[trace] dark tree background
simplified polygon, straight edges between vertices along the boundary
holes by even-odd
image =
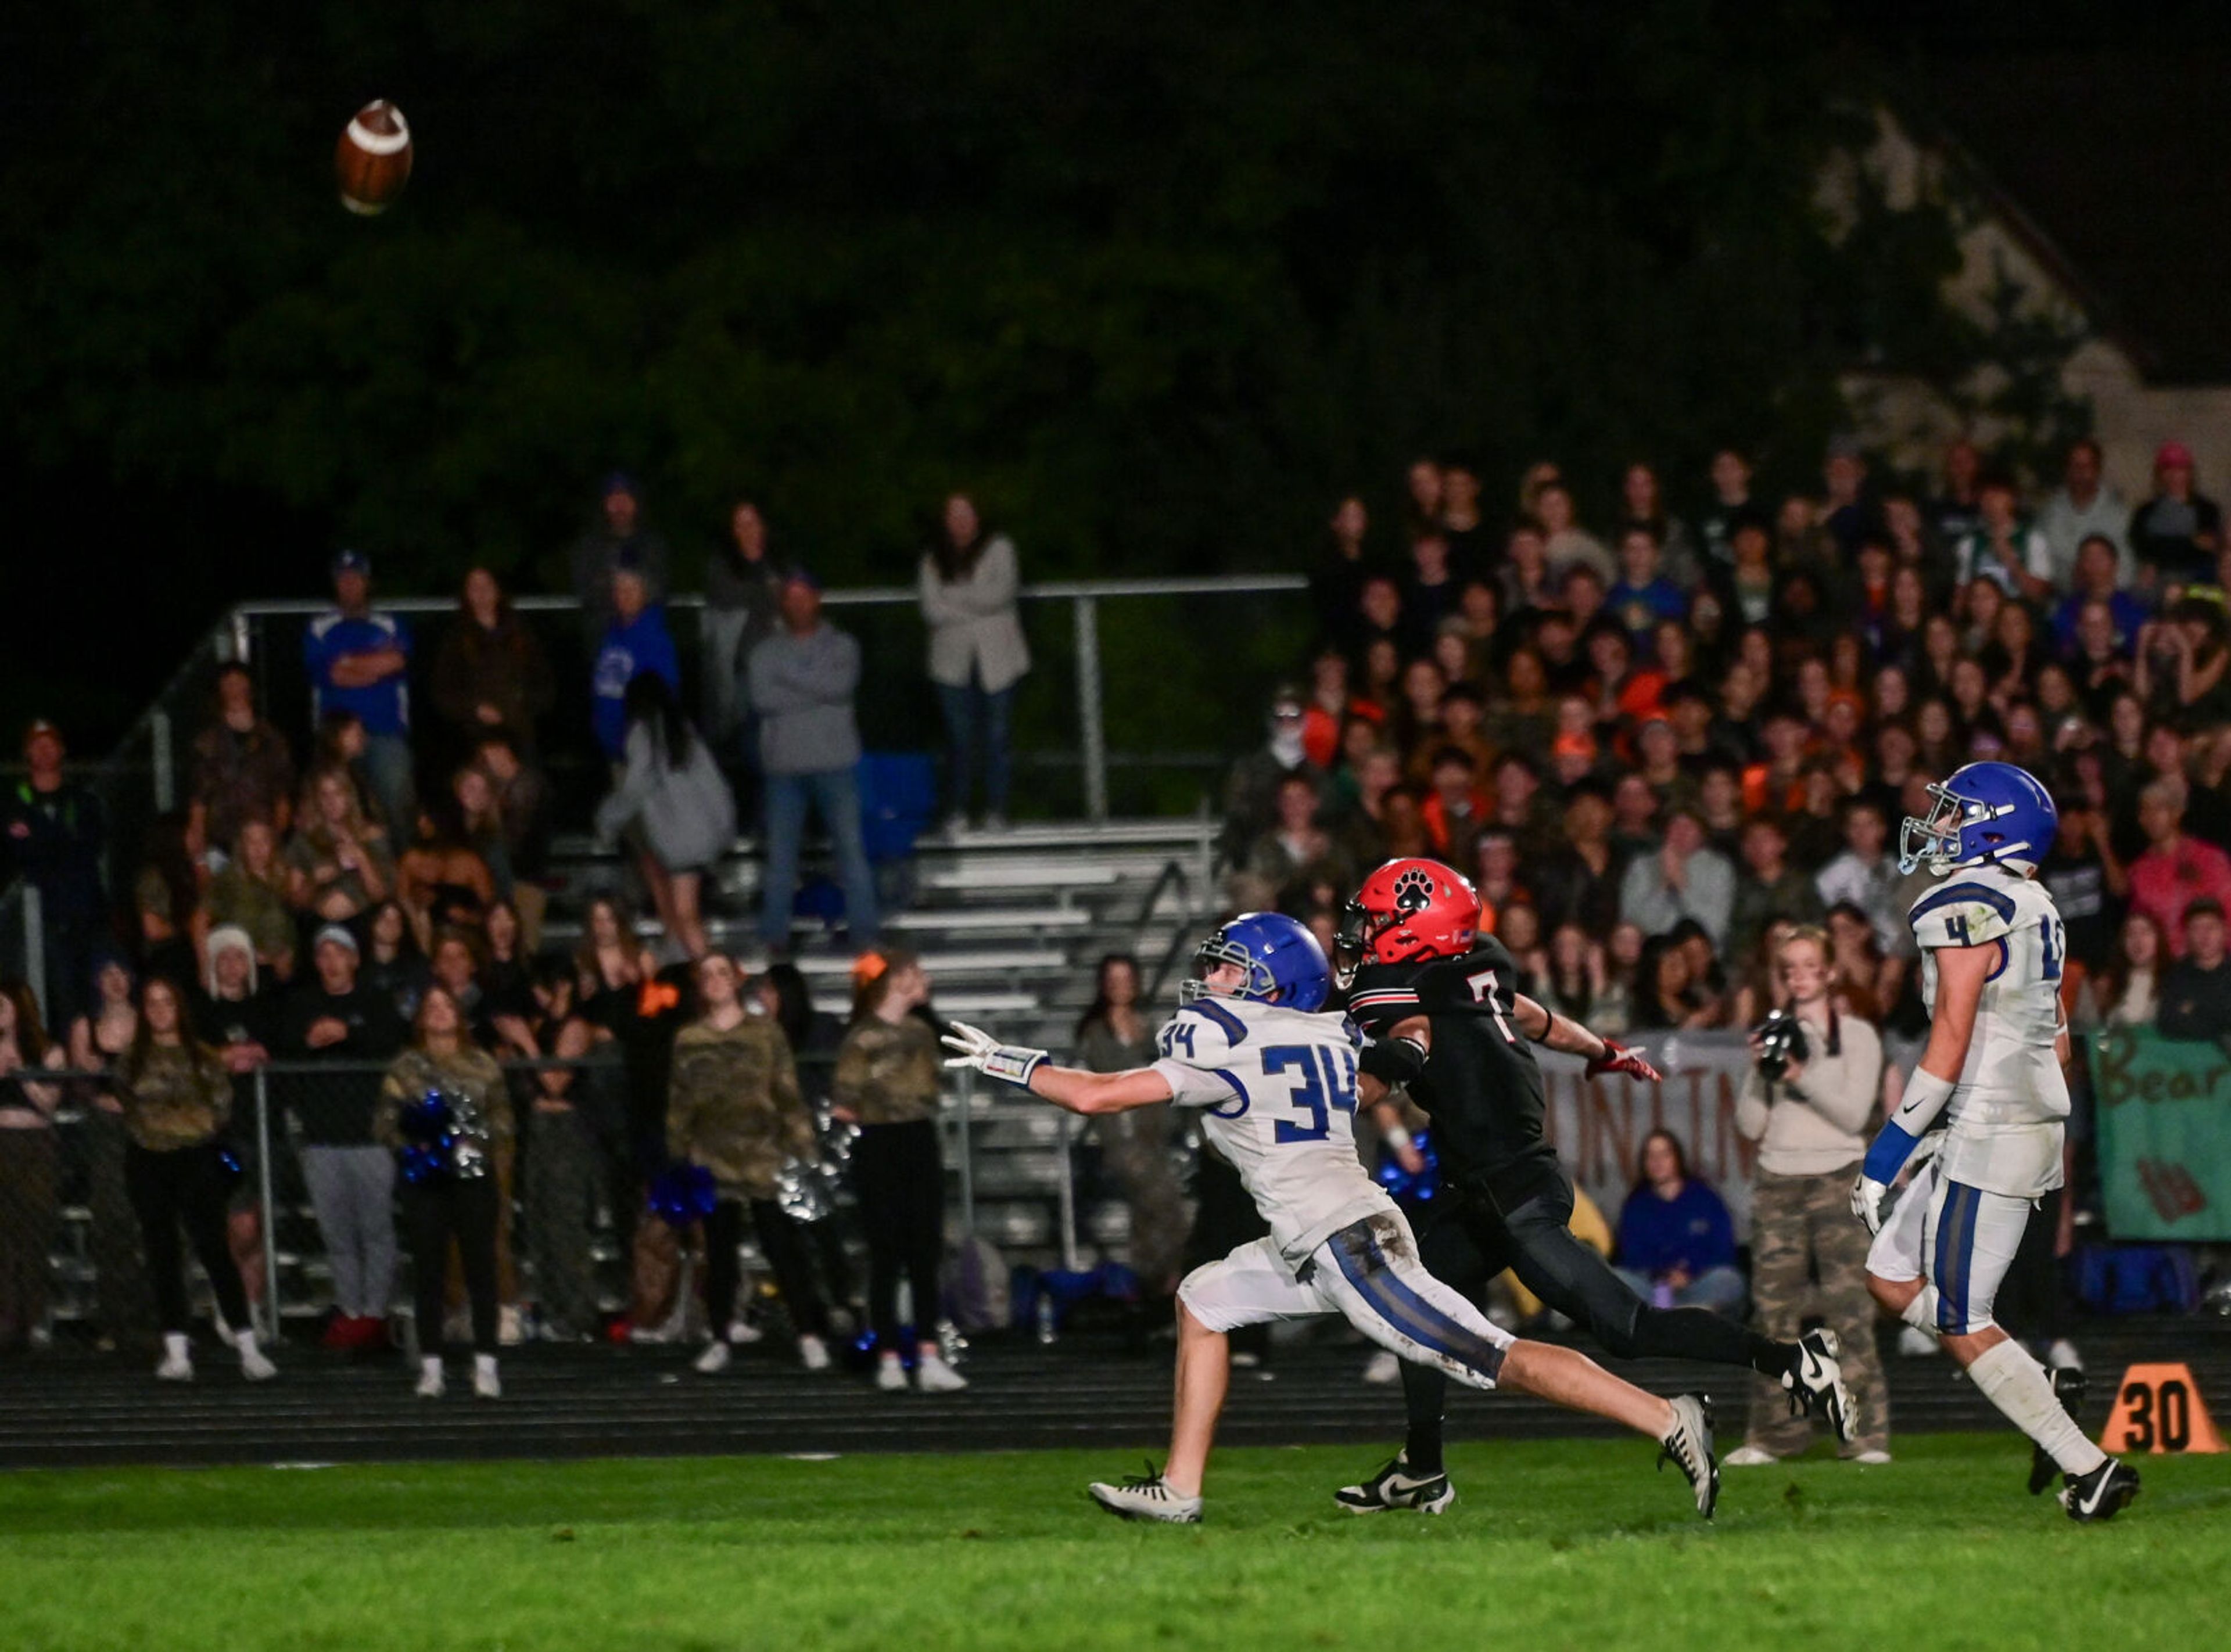
[[[692,3],[60,0],[1,23],[0,455],[13,505],[0,715],[63,703],[87,745],[115,730],[227,599],[314,591],[333,545],[367,548],[388,590],[448,588],[471,558],[546,585],[605,469],[628,467],[685,557],[709,542],[734,489],[763,496],[786,545],[839,581],[903,580],[928,507],[952,486],[977,488],[1039,574],[1298,567],[1338,492],[1385,489],[1413,452],[1462,448],[1484,468],[1493,506],[1526,461],[1554,454],[1601,510],[1623,462],[1646,455],[1685,481],[1727,440],[1802,478],[1840,417],[1833,374],[1923,332],[1950,243],[1932,216],[1891,228],[1865,258],[1828,246],[1811,200],[1816,168],[1871,96],[1869,59],[1826,4],[1672,0],[1538,7],[1419,0],[926,5]],[[400,206],[372,222],[335,203],[330,152],[351,110],[389,96],[413,123],[417,171]]]

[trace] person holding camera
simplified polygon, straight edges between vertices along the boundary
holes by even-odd
[[[1858,1415],[1856,1433],[1843,1452],[1865,1464],[1889,1462],[1887,1392],[1874,1334],[1875,1311],[1866,1284],[1869,1234],[1850,1217],[1849,1189],[1869,1143],[1866,1132],[1882,1087],[1883,1055],[1878,1031],[1863,1018],[1838,1014],[1832,1001],[1829,940],[1818,927],[1801,926],[1782,941],[1774,961],[1783,1003],[1749,1036],[1755,1065],[1737,1103],[1736,1124],[1743,1136],[1759,1143],[1752,1203],[1752,1292],[1763,1335],[1793,1340],[1812,1307],[1837,1335]],[[1814,1434],[1811,1419],[1787,1415],[1787,1394],[1777,1384],[1754,1379],[1745,1443],[1723,1461],[1728,1467],[1760,1466],[1807,1449]],[[1818,1274],[1817,1294],[1808,1288],[1808,1271]]]

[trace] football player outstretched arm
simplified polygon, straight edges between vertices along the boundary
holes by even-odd
[[[1526,1037],[1549,1049],[1582,1056],[1588,1061],[1588,1077],[1619,1072],[1649,1082],[1661,1076],[1639,1051],[1597,1033],[1524,996],[1514,997],[1515,1025]],[[1376,1105],[1394,1087],[1419,1075],[1432,1049],[1431,1017],[1420,1014],[1407,1018],[1368,1045],[1360,1062],[1359,1097],[1367,1105]]]
[[[945,1062],[948,1068],[969,1068],[1021,1087],[1064,1109],[1083,1115],[1109,1113],[1170,1101],[1174,1094],[1169,1081],[1148,1067],[1106,1074],[1055,1066],[1044,1050],[1004,1045],[982,1030],[955,1022],[941,1041],[954,1054]]]
[[[1884,1197],[1930,1125],[1950,1101],[1967,1060],[1981,996],[2002,949],[1996,942],[1936,950],[1937,984],[1930,1036],[1922,1057],[1906,1082],[1901,1100],[1871,1145],[1853,1191],[1853,1208],[1872,1233],[1880,1229]]]

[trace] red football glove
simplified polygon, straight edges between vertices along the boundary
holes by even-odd
[[[1639,1081],[1652,1082],[1659,1081],[1662,1075],[1643,1056],[1639,1050],[1630,1049],[1613,1039],[1605,1038],[1605,1055],[1588,1062],[1585,1076],[1593,1078],[1609,1074],[1620,1074]]]

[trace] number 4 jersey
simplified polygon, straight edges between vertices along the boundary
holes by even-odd
[[[2054,1046],[2062,1023],[2060,994],[2065,942],[2062,924],[2050,895],[2036,882],[2005,868],[1988,864],[1958,871],[1913,902],[1909,920],[1922,953],[1924,998],[1933,1015],[1938,995],[1937,952],[1969,945],[1995,947],[1962,1072],[1946,1112],[1945,1173],[1951,1180],[2008,1196],[2032,1199],[2061,1184],[2061,1134],[2071,1101]]]
[[[1213,997],[1189,1003],[1161,1030],[1154,1070],[1170,1084],[1175,1104],[1201,1108],[1204,1134],[1238,1172],[1289,1264],[1297,1268],[1332,1234],[1372,1214],[1396,1209],[1362,1167],[1353,1136],[1359,1036],[1342,1014],[1303,1012],[1246,1000]]]

